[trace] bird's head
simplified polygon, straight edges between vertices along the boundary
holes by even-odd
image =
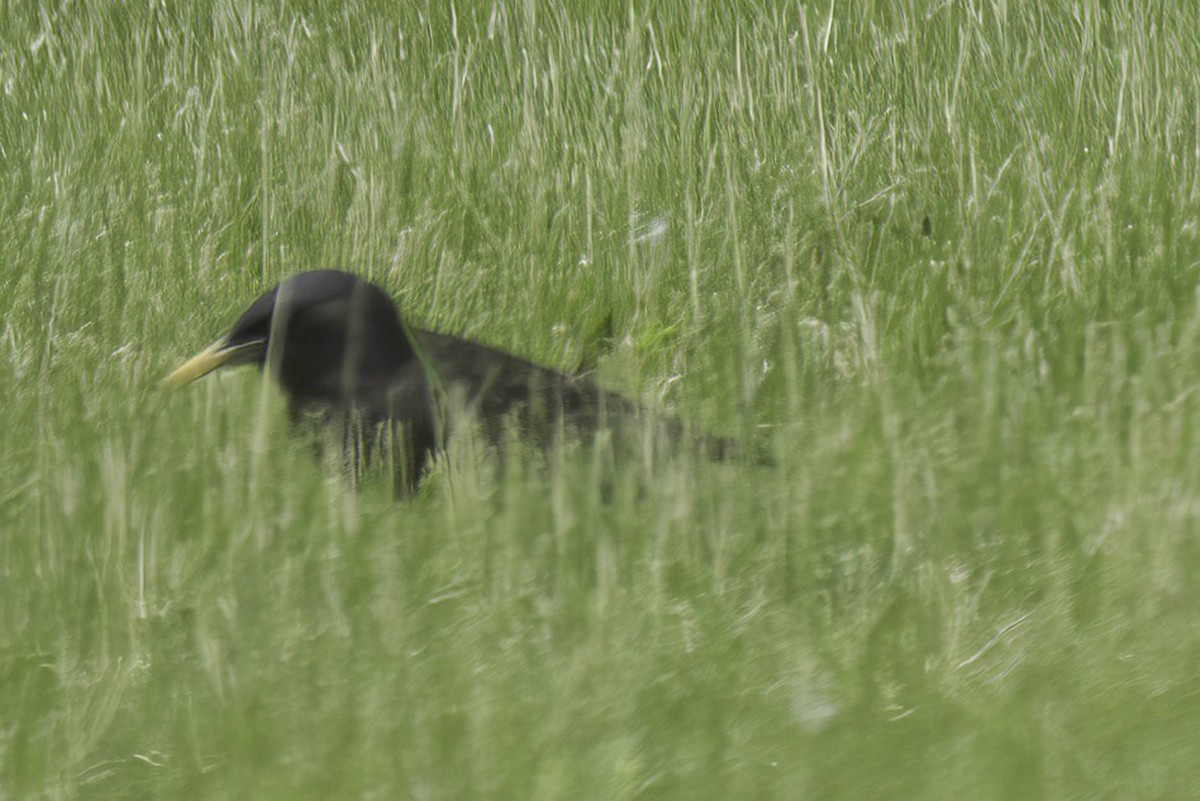
[[[166,376],[161,384],[168,389],[185,385],[221,367],[250,363],[268,369],[295,401],[305,402],[336,402],[381,389],[417,357],[390,297],[379,287],[348,273],[332,270],[319,270],[291,276],[256,299],[224,336]]]

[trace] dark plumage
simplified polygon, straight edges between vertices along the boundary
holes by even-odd
[[[640,405],[602,389],[586,377],[564,374],[472,341],[405,326],[389,296],[380,288],[347,272],[320,270],[289,277],[254,301],[227,334],[162,380],[167,388],[184,385],[222,366],[250,363],[269,370],[287,395],[294,420],[309,417],[342,425],[347,453],[357,466],[385,447],[396,469],[397,491],[413,490],[432,456],[445,447],[447,435],[466,418],[476,420],[491,442],[501,442],[505,423],[518,424],[520,434],[542,446],[551,445],[561,433],[586,434],[604,428],[620,429],[645,415]],[[706,455],[722,459],[733,446],[726,440],[704,436],[697,441]],[[671,439],[682,437],[682,427],[674,420],[656,418]]]

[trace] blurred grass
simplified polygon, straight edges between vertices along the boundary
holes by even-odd
[[[352,3],[6,5],[0,17],[0,362],[5,429],[0,494],[0,796],[16,798],[1006,798],[1187,797],[1200,780],[1197,591],[1200,456],[1197,36],[1194,8],[1113,3],[670,4]],[[595,369],[605,384],[710,428],[771,443],[777,469],[673,462],[610,477],[585,449],[510,470],[498,485],[470,454],[434,475],[421,497],[398,507],[379,484],[352,491],[289,435],[275,391],[250,371],[215,377],[169,398],[153,389],[163,371],[222,331],[253,296],[284,274],[320,266],[350,267],[384,284],[413,321],[486,341],[563,369]]]

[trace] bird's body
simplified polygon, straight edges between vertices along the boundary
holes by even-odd
[[[451,430],[473,420],[492,442],[501,442],[506,425],[517,425],[522,436],[548,446],[562,432],[585,434],[642,417],[642,407],[584,377],[551,370],[497,349],[454,336],[407,327],[389,296],[379,287],[347,272],[320,270],[293,275],[255,300],[224,337],[170,374],[162,383],[179,387],[223,365],[254,364],[269,371],[286,393],[294,418],[312,417],[343,426],[346,448],[357,464],[387,446],[397,471],[397,491],[413,490],[432,457],[444,448]],[[722,457],[728,449],[725,439],[704,438],[710,455]],[[665,431],[672,436],[683,433],[679,422],[664,419]]]

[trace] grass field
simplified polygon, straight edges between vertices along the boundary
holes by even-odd
[[[1195,4],[946,2],[800,3],[538,2],[289,4],[218,2],[9,4],[0,15],[0,381],[4,430],[0,475],[0,799],[1160,799],[1193,797],[1200,781],[1200,38]],[[283,275],[322,266],[350,268],[386,286],[412,321],[500,346],[557,368],[594,370],[603,384],[711,430],[752,440],[776,453],[776,467],[637,458],[612,472],[586,447],[510,464],[501,482],[469,442],[409,503],[395,504],[385,480],[354,490],[288,431],[282,398],[252,370],[230,371],[168,396],[154,386],[166,371],[222,332],[253,297]]]

